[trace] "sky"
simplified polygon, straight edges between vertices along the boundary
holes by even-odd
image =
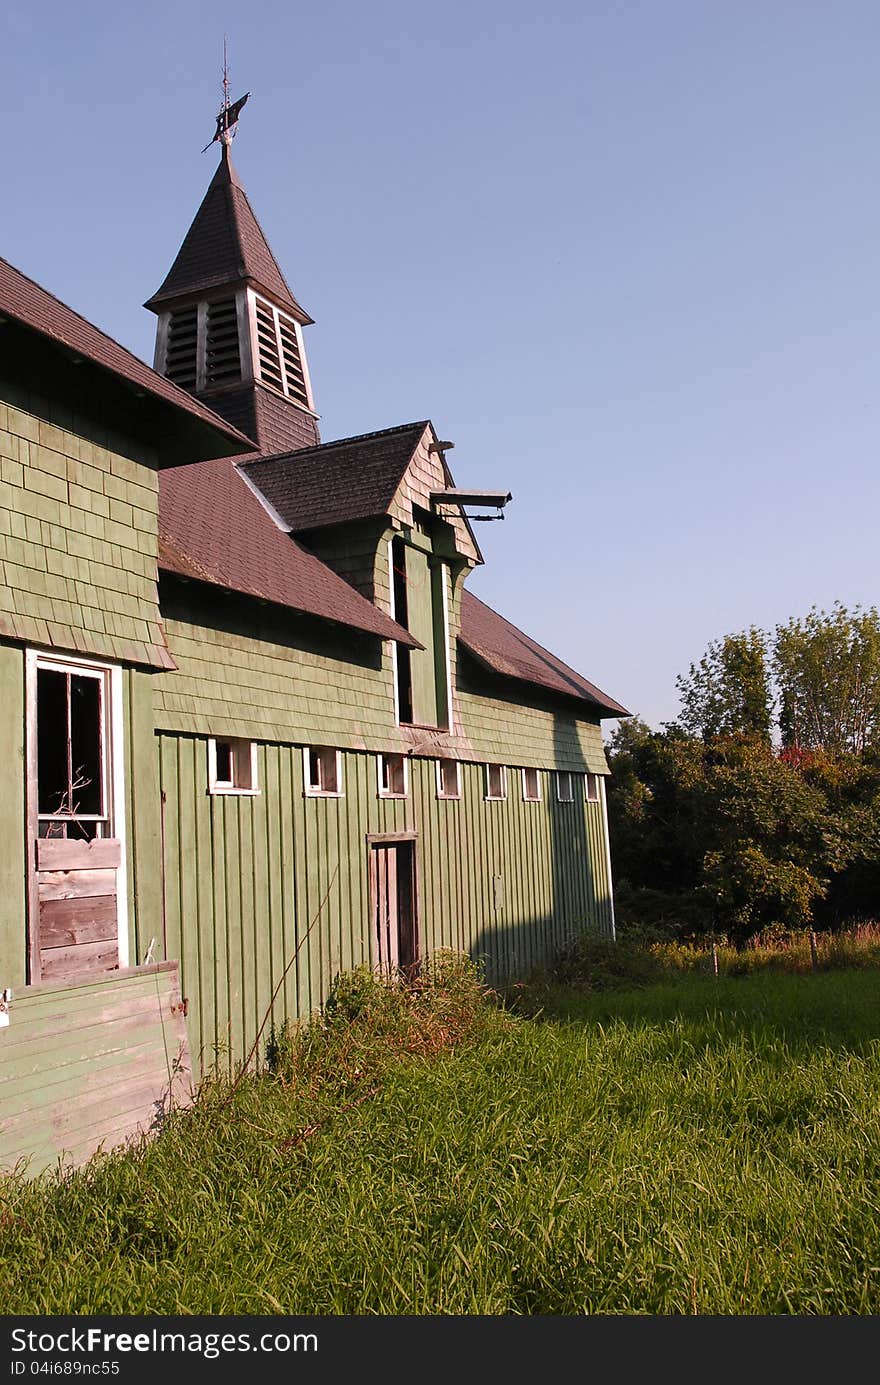
[[[156,320],[140,306],[163,280],[214,171],[218,145],[204,154],[220,106],[223,38],[228,35],[231,99],[249,90],[232,157],[291,290],[315,320],[305,340],[324,441],[426,418],[456,447],[448,456],[457,486],[512,491],[503,520],[475,527],[485,560],[468,588],[655,728],[679,713],[675,681],[715,638],[754,625],[769,629],[816,606],[876,604],[880,505],[880,274],[880,9],[875,0],[562,0],[422,3],[418,0],[216,3],[5,0],[0,19],[5,114],[0,254],[149,362]]]

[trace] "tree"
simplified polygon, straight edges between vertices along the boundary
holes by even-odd
[[[833,756],[848,753],[860,755],[880,738],[880,617],[875,606],[863,611],[858,605],[851,611],[837,601],[829,613],[814,606],[806,617],[777,626],[772,650],[773,671],[779,690],[782,745],[824,750]]]
[[[675,679],[683,705],[679,721],[684,730],[705,740],[718,736],[743,735],[769,741],[772,712],[771,694],[766,656],[766,634],[752,626],[747,630],[710,643],[706,653],[697,665],[691,663],[688,675]]]

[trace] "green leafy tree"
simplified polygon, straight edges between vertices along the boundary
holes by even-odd
[[[772,715],[772,703],[766,653],[766,634],[752,626],[747,630],[710,643],[705,654],[697,664],[691,664],[687,675],[675,679],[682,705],[679,723],[687,733],[704,739],[740,734],[769,741]]]
[[[837,601],[829,612],[813,607],[804,619],[794,619],[776,628],[772,651],[773,672],[779,691],[782,745],[824,750],[833,756],[849,753],[860,755],[880,738],[880,618],[876,608],[850,610]]]

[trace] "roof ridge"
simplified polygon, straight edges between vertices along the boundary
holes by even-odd
[[[249,465],[267,461],[273,461],[326,451],[339,447],[389,436],[418,428],[433,427],[430,420],[419,420],[397,426],[319,443],[308,447],[292,449],[275,453],[260,454],[252,458],[248,457],[244,459]]]

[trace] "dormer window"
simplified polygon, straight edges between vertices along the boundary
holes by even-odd
[[[197,393],[240,380],[242,376],[237,306],[235,296],[228,297],[173,312],[169,315],[162,373],[180,387]]]
[[[257,348],[254,366],[254,376],[308,409],[312,408],[298,326],[295,320],[261,297],[253,295],[253,306]]]

